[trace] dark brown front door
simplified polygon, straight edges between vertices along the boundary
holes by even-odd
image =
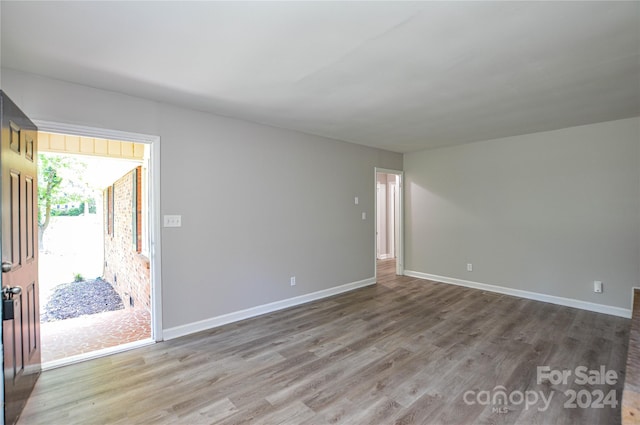
[[[37,128],[4,93],[0,91],[1,123],[0,153],[1,193],[2,284],[3,314],[2,340],[4,351],[4,372],[5,424],[15,424],[35,384],[41,369],[38,286],[37,207]]]

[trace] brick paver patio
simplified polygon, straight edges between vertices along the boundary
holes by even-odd
[[[42,364],[57,360],[102,349],[151,338],[150,312],[145,309],[137,308],[106,312],[58,321],[41,323]]]

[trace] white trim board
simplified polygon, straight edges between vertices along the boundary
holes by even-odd
[[[157,342],[163,340],[162,329],[162,313],[161,262],[162,254],[161,250],[160,189],[160,137],[156,135],[145,134],[65,123],[37,120],[33,120],[39,131],[117,140],[140,143],[150,145],[150,156],[149,207],[149,251],[151,266],[151,298],[152,318],[153,322],[151,326],[152,332],[152,339]]]
[[[627,318],[631,318],[631,310],[622,308],[573,299],[517,289],[494,285],[435,275],[409,270],[405,270],[404,274],[407,276],[449,284],[461,286],[497,293],[528,299],[576,308],[601,313]]]
[[[367,286],[372,285],[376,283],[376,278],[370,278],[307,294],[250,308],[195,322],[166,329],[163,332],[164,339],[168,340],[211,329],[235,322],[296,306],[297,306]]]

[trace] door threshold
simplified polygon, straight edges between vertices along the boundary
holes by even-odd
[[[131,342],[124,344],[97,350],[68,357],[43,363],[41,367],[43,372],[45,371],[61,367],[98,358],[135,349],[154,344],[157,342],[152,339],[148,338],[143,340]]]

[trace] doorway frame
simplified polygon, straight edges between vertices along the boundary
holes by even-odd
[[[152,315],[151,332],[151,339],[156,342],[163,341],[162,314],[161,267],[161,235],[160,204],[160,136],[152,135],[71,124],[37,120],[33,120],[39,131],[77,136],[116,140],[145,144],[150,146],[149,187],[149,207],[148,216],[149,249],[151,272],[150,286]],[[122,347],[123,351],[134,347]],[[114,352],[111,350],[104,355]]]
[[[373,252],[374,264],[374,276],[377,280],[377,252],[378,246],[377,235],[378,204],[377,173],[397,175],[399,179],[398,186],[398,213],[396,218],[398,230],[396,237],[396,275],[404,275],[404,189],[404,172],[401,170],[397,170],[375,167],[374,172],[374,248]]]

